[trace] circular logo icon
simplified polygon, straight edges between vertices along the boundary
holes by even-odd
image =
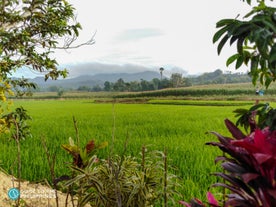
[[[13,188],[9,189],[8,193],[8,197],[12,200],[17,200],[18,199],[20,195],[20,191],[16,188]]]

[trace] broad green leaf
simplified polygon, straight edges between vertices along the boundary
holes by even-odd
[[[274,44],[271,49],[270,51],[269,58],[269,62],[271,63],[275,61],[276,61],[276,44]]]
[[[269,45],[267,43],[267,39],[265,38],[263,38],[259,40],[256,42],[257,47],[259,52],[265,59],[268,58],[268,49]]]
[[[220,54],[223,47],[229,38],[228,34],[226,34],[220,42],[217,48],[218,55],[219,54]]]
[[[239,37],[239,36],[233,35],[230,40],[230,47]]]
[[[224,27],[218,31],[217,31],[213,37],[213,43],[217,42],[221,37],[224,33],[226,33],[231,25],[228,25]]]
[[[220,21],[216,23],[216,27],[218,28],[223,26],[228,25],[231,23],[235,22],[237,20],[233,19],[224,19],[220,20]]]
[[[233,55],[227,59],[226,65],[227,67],[231,64],[236,60],[239,58],[240,54],[235,54]]]
[[[60,146],[71,154],[73,155],[77,153],[79,153],[79,148],[78,150],[77,146],[67,145],[68,144],[63,144]]]
[[[259,63],[262,69],[263,68],[267,68],[267,63],[266,59],[262,58],[260,58]]]
[[[236,26],[235,30],[233,32],[234,35],[237,36],[245,36],[244,33],[249,34],[249,31],[250,33],[252,27],[254,26],[250,23],[244,22],[246,23],[242,23],[238,26]]]
[[[254,75],[256,70],[257,70],[259,62],[259,56],[255,56],[253,57],[252,57],[251,61],[251,65],[250,69],[252,74]]]
[[[244,16],[244,18],[247,18],[252,15],[256,13],[256,12],[257,11],[253,10],[251,11]]]
[[[243,44],[245,39],[246,38],[242,37],[238,39],[237,44],[237,50],[239,54],[243,54]]]
[[[76,145],[74,144],[74,140],[70,137],[69,138],[69,144],[72,146]]]
[[[271,77],[269,76],[267,76],[265,80],[265,84],[266,88],[268,88],[272,81],[273,81]]]
[[[258,75],[259,74],[257,70],[252,76],[252,82],[254,86],[255,86],[259,77],[258,76]],[[261,84],[263,85],[262,82]],[[250,71],[250,73],[251,73],[251,72]]]
[[[235,67],[236,69],[240,68],[240,67],[242,64],[244,60],[243,56],[241,55],[240,55],[237,60],[236,63]]]
[[[246,50],[244,50],[243,54],[244,60],[244,64],[247,65],[248,65],[249,60],[250,62],[251,57],[251,53]]]
[[[275,33],[276,33],[276,24],[273,22],[265,19],[264,21],[263,19],[263,23]]]

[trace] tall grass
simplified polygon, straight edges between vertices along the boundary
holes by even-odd
[[[141,150],[142,145],[147,145],[150,149],[161,150],[167,149],[169,164],[176,168],[175,173],[182,177],[183,195],[183,199],[189,199],[193,196],[202,198],[210,184],[216,182],[215,177],[210,176],[210,173],[217,171],[218,167],[214,165],[214,158],[220,153],[215,149],[204,144],[217,138],[205,132],[212,131],[216,131],[220,133],[227,134],[223,121],[226,118],[234,119],[232,112],[238,106],[206,106],[142,104],[96,104],[89,100],[50,100],[40,101],[23,100],[19,101],[15,101],[15,106],[21,105],[28,110],[33,119],[31,123],[32,131],[32,137],[23,141],[21,146],[22,158],[22,178],[34,181],[40,181],[44,178],[51,179],[42,145],[41,138],[45,138],[48,147],[51,153],[56,153],[57,158],[56,169],[56,176],[65,175],[68,171],[66,163],[70,163],[71,159],[64,150],[61,149],[61,144],[67,143],[69,137],[75,138],[75,130],[73,124],[73,116],[75,117],[79,131],[80,143],[83,147],[88,140],[94,139],[97,142],[109,141],[109,147],[98,153],[99,157],[106,158],[110,152],[112,147],[113,151],[118,154],[122,153],[125,143],[127,143],[127,153],[136,156]],[[1,147],[0,160],[2,160],[4,169],[15,174],[16,168],[13,168],[16,157],[16,148],[12,142],[7,141],[7,138],[3,137],[0,140]]]

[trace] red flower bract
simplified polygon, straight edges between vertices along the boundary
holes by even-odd
[[[268,182],[272,184],[272,188],[276,186],[275,178],[276,166],[276,135],[275,131],[271,132],[270,132],[268,128],[262,129],[264,130],[257,129],[252,133],[244,139],[230,141],[232,145],[245,149],[247,151],[248,155],[252,157],[256,161],[258,165],[254,166],[256,171],[266,178]]]
[[[211,192],[207,192],[207,198],[209,202],[209,204],[213,207],[218,207],[219,206],[218,202],[212,194]]]

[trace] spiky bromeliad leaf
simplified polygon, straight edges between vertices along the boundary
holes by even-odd
[[[226,119],[225,122],[225,124],[228,129],[234,138],[238,139],[242,139],[246,137],[245,136],[241,130],[228,119]]]

